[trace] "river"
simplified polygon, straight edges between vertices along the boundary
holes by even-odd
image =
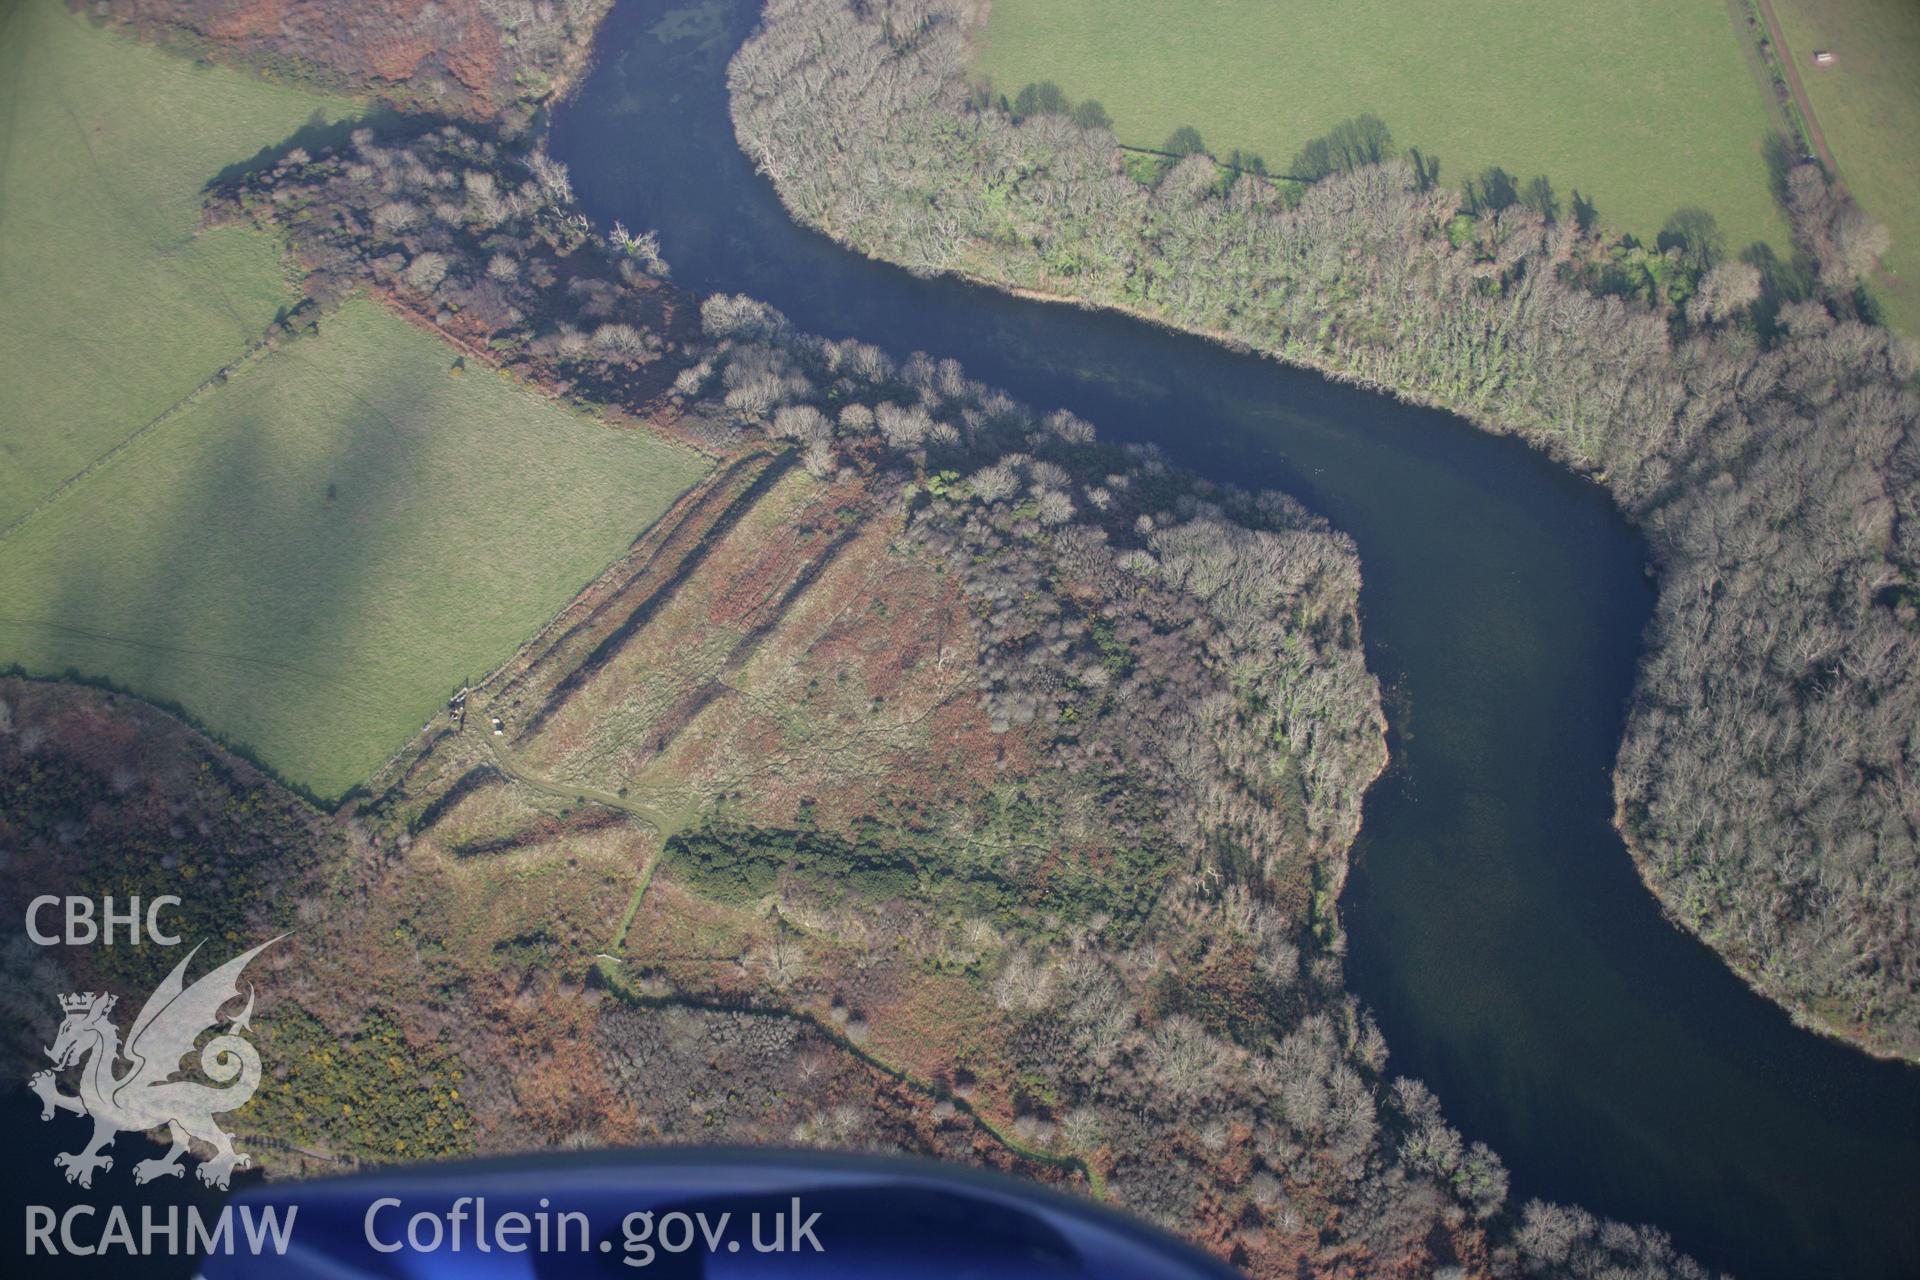
[[[970,373],[1043,409],[1068,406],[1113,439],[1155,441],[1178,463],[1223,481],[1287,489],[1355,537],[1364,565],[1362,605],[1369,663],[1388,691],[1394,765],[1370,794],[1354,872],[1342,900],[1351,986],[1376,1013],[1394,1054],[1392,1069],[1432,1084],[1457,1127],[1499,1150],[1512,1171],[1515,1202],[1537,1195],[1668,1228],[1688,1252],[1747,1277],[1920,1276],[1920,1070],[1874,1060],[1794,1027],[1782,1011],[1748,991],[1706,947],[1666,923],[1611,826],[1610,772],[1653,595],[1643,544],[1601,491],[1517,442],[1484,434],[1459,420],[1122,317],[1019,299],[952,280],[924,280],[860,257],[793,223],[735,145],[726,108],[724,64],[754,23],[757,0],[720,0],[690,8],[624,0],[601,33],[595,70],[553,120],[553,152],[570,165],[581,204],[597,224],[657,229],[678,284],[697,292],[745,292],[774,304],[807,330],[959,359]]]

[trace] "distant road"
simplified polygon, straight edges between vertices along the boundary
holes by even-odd
[[[1805,89],[1774,9],[1771,0],[1754,0],[1767,29],[1768,36],[1776,51],[1790,91],[1808,132],[1808,140],[1841,195],[1846,195],[1846,188]]]

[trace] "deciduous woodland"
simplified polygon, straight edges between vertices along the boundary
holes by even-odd
[[[1703,936],[1756,986],[1813,1024],[1883,1054],[1920,1055],[1920,582],[1920,452],[1912,350],[1868,320],[1855,287],[1886,239],[1810,165],[1782,166],[1778,188],[1799,248],[1793,260],[1727,258],[1710,220],[1677,218],[1656,247],[1601,238],[1539,186],[1524,192],[1497,170],[1446,188],[1431,157],[1397,155],[1380,121],[1357,122],[1303,153],[1305,183],[1228,169],[1202,153],[1146,162],[1119,152],[1097,114],[1036,93],[1010,104],[972,87],[965,74],[971,6],[962,0],[769,0],[761,28],[733,60],[730,82],[737,135],[796,217],[867,253],[925,272],[953,271],[1021,290],[1117,307],[1460,413],[1485,429],[1518,434],[1605,485],[1648,536],[1660,575],[1660,599],[1616,771],[1617,822],[1646,879],[1673,917]]]
[[[230,905],[261,934],[299,919],[303,950],[265,1024],[282,1073],[255,1123],[310,1151],[362,1162],[574,1142],[753,1141],[918,1150],[1080,1183],[1262,1275],[1705,1275],[1660,1233],[1537,1202],[1511,1207],[1499,1157],[1450,1128],[1424,1085],[1389,1074],[1386,1044],[1343,986],[1335,899],[1364,789],[1385,762],[1377,686],[1361,665],[1352,544],[1283,495],[1242,493],[1168,468],[1151,449],[1109,447],[1072,414],[1037,412],[969,379],[955,363],[802,334],[751,298],[682,299],[645,234],[591,235],[568,207],[566,170],[477,128],[408,121],[336,148],[298,149],[212,190],[209,217],[252,219],[284,235],[314,303],[293,322],[327,327],[330,301],[363,290],[459,342],[472,360],[700,443],[719,463],[612,569],[370,784],[370,797],[327,823],[212,746],[99,692],[10,682],[0,688],[0,784],[27,798],[0,825],[32,879],[128,895],[161,873],[146,851],[197,830],[190,855],[221,883],[268,841],[258,874],[279,888]]]

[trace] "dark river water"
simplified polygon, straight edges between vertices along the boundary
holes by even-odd
[[[678,283],[693,290],[749,292],[811,331],[960,359],[970,373],[1045,409],[1067,405],[1114,439],[1156,441],[1175,461],[1218,479],[1290,490],[1356,538],[1365,566],[1363,605],[1369,662],[1388,690],[1395,765],[1369,796],[1355,873],[1343,898],[1351,983],[1387,1032],[1395,1071],[1426,1079],[1467,1136],[1489,1141],[1512,1168],[1516,1201],[1535,1195],[1571,1201],[1616,1218],[1662,1224],[1702,1260],[1752,1276],[1920,1276],[1920,1071],[1875,1061],[1795,1028],[1781,1011],[1747,991],[1707,948],[1666,924],[1610,826],[1610,771],[1653,594],[1642,543],[1601,492],[1518,443],[1477,432],[1464,422],[1116,316],[1030,302],[869,262],[794,224],[736,147],[725,107],[724,63],[755,21],[756,0],[720,0],[700,10],[624,0],[601,35],[598,65],[575,100],[556,114],[552,143],[595,222],[658,229]]]

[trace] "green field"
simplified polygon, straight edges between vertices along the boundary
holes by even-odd
[[[616,555],[705,469],[703,461],[644,432],[609,428],[538,397],[486,370],[450,377],[451,349],[369,302],[356,300],[323,322],[320,336],[297,339],[136,442],[0,542],[0,661],[54,674],[71,667],[184,710],[291,781],[328,798],[364,779],[438,708],[457,685],[496,666]]]
[[[1699,205],[1715,215],[1730,247],[1764,239],[1785,252],[1787,231],[1770,196],[1762,147],[1770,126],[1769,106],[1740,49],[1725,0],[1540,0],[1523,6],[1507,0],[1198,0],[1176,6],[1109,0],[995,0],[979,43],[976,71],[1009,97],[1027,83],[1053,80],[1075,101],[1094,98],[1107,109],[1121,143],[1157,148],[1177,127],[1196,127],[1213,155],[1249,150],[1280,171],[1305,143],[1344,119],[1369,111],[1385,120],[1397,142],[1439,157],[1449,186],[1496,164],[1522,181],[1544,173],[1566,207],[1574,187],[1595,204],[1602,222],[1651,241],[1675,208]]]
[[[198,236],[202,184],[216,173],[278,143],[311,121],[342,119],[355,105],[269,85],[234,71],[206,69],[93,28],[53,0],[7,0],[0,4],[0,352],[0,529],[11,523],[41,495],[147,422],[235,357],[296,295],[267,236],[237,228]]]
[[[483,371],[452,377],[453,350],[364,300],[193,398],[189,393],[240,358],[297,293],[273,238],[248,229],[199,230],[203,184],[306,127],[347,118],[358,108],[149,49],[87,24],[52,0],[0,0],[0,503],[0,666],[102,679],[177,708],[300,787],[329,798],[361,781],[412,734],[462,680],[495,666],[615,556],[705,468],[701,459],[647,435],[601,426]]]
[[[1844,182],[1865,211],[1892,231],[1892,246],[1883,264],[1887,272],[1874,288],[1891,321],[1909,335],[1920,335],[1920,5],[1910,0],[1773,0],[1790,52]],[[1818,48],[1835,52],[1837,61],[1830,67],[1815,67],[1811,56]]]

